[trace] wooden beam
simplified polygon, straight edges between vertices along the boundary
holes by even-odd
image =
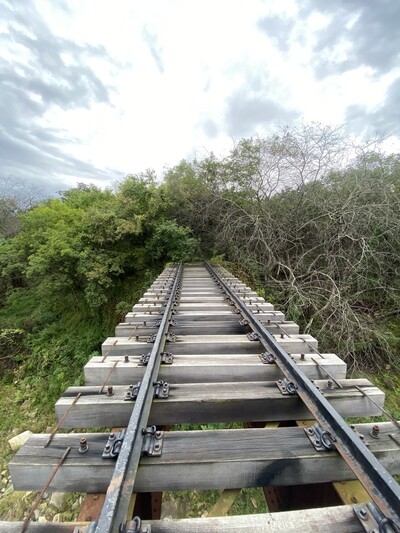
[[[302,428],[292,427],[272,429],[250,429],[172,432],[165,433],[161,457],[142,457],[135,485],[135,491],[142,492],[236,488],[309,484],[354,479],[354,475],[337,452],[316,452]],[[52,483],[51,491],[72,491],[105,492],[114,468],[114,462],[100,458],[109,434],[71,434],[56,434],[50,446],[43,448],[48,435],[33,435],[10,462],[9,468],[15,490],[38,490],[42,488],[67,446],[72,446],[71,452]],[[393,430],[392,423],[381,423],[380,428],[380,439],[368,439],[373,424],[359,424],[355,427],[365,435],[369,448],[392,474],[400,474],[400,447],[388,436]],[[89,451],[81,455],[78,450],[79,442],[83,435],[88,439]]]
[[[167,350],[174,354],[174,365],[162,365],[160,369],[159,378],[172,383],[199,383],[222,382],[265,381],[274,381],[282,378],[282,373],[276,364],[262,364],[259,355],[263,350],[253,354],[240,354],[232,347],[232,353],[226,354],[208,355],[200,358],[198,354],[177,355],[174,344],[167,345]],[[128,362],[125,362],[125,355],[122,351],[121,355],[110,355],[102,362],[103,357],[97,356],[93,357],[84,367],[85,381],[86,385],[98,385],[103,383],[117,360],[117,364],[112,374],[112,383],[116,385],[121,384],[129,385],[142,379],[146,367],[139,366],[140,355],[128,356]],[[342,379],[346,377],[347,366],[336,354],[322,354],[322,358],[316,354],[311,354],[306,349],[303,361],[300,353],[293,353],[292,357],[309,379],[325,379],[326,377],[323,370],[312,359],[317,360],[321,366],[337,379]],[[147,345],[142,353],[148,353],[151,345]]]
[[[218,498],[218,499],[207,514],[207,517],[218,517],[227,515],[227,514],[236,500],[237,496],[241,493],[241,489],[224,489]]]
[[[199,355],[232,353],[251,354],[258,354],[265,351],[260,342],[249,340],[246,335],[186,335],[177,337],[175,342],[167,343],[165,346],[176,354],[197,354]],[[136,355],[149,352],[149,343],[143,339],[120,337],[108,337],[102,345],[102,355]],[[310,335],[297,335],[280,337],[280,335],[274,335],[277,341],[288,353],[303,353],[311,350],[305,341],[307,341],[313,348],[317,349],[318,345],[317,341]]]
[[[371,501],[371,499],[369,495],[362,485],[358,480],[349,480],[347,481],[334,482],[333,486],[341,500],[345,504],[353,505],[360,503],[365,503]]]
[[[154,521],[144,522],[151,525],[152,533],[203,533],[252,533],[256,531],[260,533],[296,533],[300,532],[305,533],[332,533],[332,531],[343,533],[363,533],[364,531],[351,506],[340,506],[326,508],[268,514],[270,513],[237,516],[204,518],[195,518],[176,520]],[[76,524],[38,523],[31,523],[27,533],[72,533]],[[23,522],[0,522],[0,533],[20,533]],[[86,524],[80,524],[82,528]]]
[[[297,395],[282,395],[275,382],[259,382],[170,384],[169,398],[153,401],[149,423],[159,425],[244,421],[278,421],[313,418],[311,414]],[[125,386],[113,386],[113,396],[99,393],[100,387],[69,387],[56,404],[56,415],[59,420],[70,407],[79,392],[81,396],[61,426],[71,428],[127,426],[135,401],[123,401],[129,388]],[[384,405],[384,393],[365,379],[339,380],[343,388],[328,389],[327,380],[320,380],[315,382],[337,411],[344,417],[362,417],[380,415],[381,410],[355,387],[360,386],[380,407]],[[114,383],[111,376],[109,384]]]
[[[249,327],[244,325],[240,325],[238,315],[234,315],[234,320],[196,321],[184,321],[176,316],[177,324],[170,326],[169,331],[176,335],[225,335],[230,334],[234,335],[241,334],[245,334],[250,331]],[[137,323],[120,323],[116,328],[115,333],[115,337],[129,337],[133,335],[138,335],[142,336],[151,335],[157,332],[157,326],[151,325],[155,323],[155,319],[151,320],[147,319],[145,326],[143,322]],[[282,326],[288,334],[293,335],[298,334],[299,328],[297,324],[289,322],[283,322]],[[267,330],[272,334],[279,334],[281,330],[277,324],[265,324]]]

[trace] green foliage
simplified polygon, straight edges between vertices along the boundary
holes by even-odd
[[[146,250],[149,257],[153,260],[159,260],[163,257],[170,261],[175,262],[183,261],[184,262],[189,262],[194,260],[197,252],[197,240],[193,235],[191,229],[187,227],[181,227],[174,221],[168,220],[158,224],[151,239],[147,242]]]
[[[399,368],[400,329],[398,320],[400,305],[400,154],[385,155],[366,146],[355,146],[344,139],[339,129],[313,124],[273,132],[265,136],[239,140],[226,157],[209,156],[191,162],[183,161],[166,172],[161,185],[152,170],[129,176],[112,190],[81,184],[53,199],[37,203],[19,187],[0,199],[0,366],[3,394],[0,407],[11,414],[0,422],[0,433],[7,435],[13,428],[43,431],[48,423],[53,423],[53,404],[67,386],[81,383],[83,366],[106,338],[167,262],[190,261],[199,256],[221,263],[299,323],[303,330],[316,335],[323,350],[335,351],[352,366],[372,370],[379,366],[386,371],[377,377],[377,383],[389,391],[389,406],[397,415],[399,384],[394,375]],[[262,495],[251,490],[242,493],[232,509],[241,512],[262,510]],[[195,514],[206,511],[218,497],[218,491],[212,491],[206,496],[192,493]]]
[[[204,159],[190,164],[182,162],[165,176],[165,194],[178,222],[191,227],[200,244],[202,255],[222,257],[239,276],[284,310],[289,319],[296,320],[304,330],[318,337],[323,349],[338,352],[352,366],[369,367],[388,363],[400,369],[398,354],[399,336],[390,325],[390,320],[399,316],[400,302],[400,154],[387,155],[362,144],[357,146],[344,137],[340,129],[314,124],[304,124],[295,128],[284,128],[266,136],[240,140],[226,157],[218,158],[212,154]]]
[[[0,376],[14,366],[22,361],[26,351],[23,341],[25,332],[21,329],[17,328],[5,328],[0,330]]]

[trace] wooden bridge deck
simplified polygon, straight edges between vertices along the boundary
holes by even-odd
[[[310,485],[354,479],[354,475],[337,451],[316,451],[298,421],[312,421],[312,415],[298,396],[283,394],[275,382],[284,377],[277,364],[266,364],[261,355],[265,350],[258,340],[251,340],[250,330],[227,300],[204,266],[192,265],[184,267],[180,292],[169,329],[166,347],[173,356],[172,364],[161,364],[158,378],[169,383],[169,397],[153,400],[149,422],[164,430],[161,456],[141,458],[134,488],[136,494],[167,491],[259,487],[273,491],[275,487],[301,487],[304,494]],[[49,491],[106,492],[116,462],[101,458],[109,433],[64,432],[69,428],[125,427],[128,423],[135,401],[125,399],[129,387],[142,379],[146,368],[140,358],[151,350],[151,336],[157,333],[168,292],[165,284],[172,271],[167,267],[116,329],[115,334],[103,343],[101,356],[92,357],[84,367],[85,386],[68,388],[55,406],[61,429],[45,448],[50,435],[33,435],[11,460],[9,467],[15,490],[40,491],[53,472],[66,448],[72,448],[50,486]],[[235,290],[304,373],[313,380],[328,401],[345,418],[380,416],[385,394],[366,379],[346,379],[346,364],[335,354],[319,353],[317,340],[311,336],[300,334],[298,326],[240,281],[220,269],[233,285]],[[350,505],[243,516],[163,521],[158,520],[160,509],[141,517],[146,525],[151,523],[152,532],[205,531],[333,531],[358,532],[363,530]],[[371,436],[373,424],[356,424],[354,429],[362,435],[369,448],[391,474],[400,474],[400,451],[398,430],[391,422],[379,423],[379,439]],[[86,524],[49,524],[30,522],[27,532],[44,533],[48,531],[69,533],[88,530]],[[243,422],[243,429],[176,430],[174,425]],[[22,524],[0,523],[0,533],[21,531]],[[305,506],[326,504],[313,496]],[[79,449],[82,437],[87,440],[88,450],[84,453]],[[264,491],[271,508],[271,492]],[[275,428],[261,427],[269,422],[274,422]],[[328,505],[340,502],[340,495]]]

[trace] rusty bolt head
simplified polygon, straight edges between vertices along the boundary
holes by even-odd
[[[300,357],[300,358],[303,362],[305,359],[305,355],[303,352]]]
[[[332,389],[334,388],[333,383],[333,381],[332,380],[328,380],[327,385],[328,389]]]
[[[374,425],[371,430],[370,434],[373,438],[377,439],[380,438],[379,435],[380,429],[378,425]]]
[[[107,389],[107,396],[112,396],[114,395],[113,386],[108,386]]]
[[[82,439],[81,437],[79,448],[79,453],[86,453],[88,449],[88,446],[87,439],[83,437]]]

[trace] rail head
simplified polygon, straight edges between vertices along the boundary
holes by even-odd
[[[157,377],[161,362],[160,355],[164,348],[168,328],[170,324],[174,302],[178,292],[183,268],[182,263],[176,267],[175,276],[172,281],[170,294],[164,312],[150,355],[146,370],[141,383],[135,403],[124,437],[123,442],[116,463],[114,471],[100,516],[95,528],[95,533],[119,533],[124,530],[142,449],[144,436],[143,431],[147,426],[154,390],[153,385]]]
[[[381,512],[390,520],[400,527],[400,487],[391,475],[368,449],[358,436],[324,397],[313,383],[302,371],[257,318],[226,281],[209,263],[205,262],[207,269],[244,318],[265,348],[272,354],[286,378],[295,384],[297,393],[322,427],[324,432],[363,485]]]

